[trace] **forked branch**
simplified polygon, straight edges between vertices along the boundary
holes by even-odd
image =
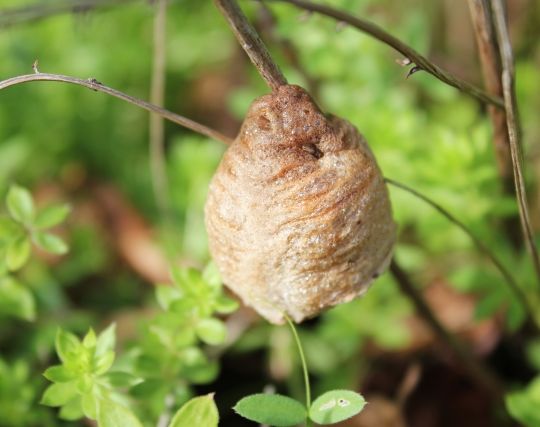
[[[490,95],[483,90],[451,74],[430,61],[414,49],[373,23],[364,19],[357,17],[338,9],[328,6],[314,3],[303,0],[265,0],[268,1],[283,2],[288,3],[305,10],[321,14],[350,25],[368,34],[396,50],[402,54],[418,67],[422,70],[427,72],[443,82],[458,89],[463,92],[485,103],[492,104],[500,108],[504,107],[503,101],[500,97]]]

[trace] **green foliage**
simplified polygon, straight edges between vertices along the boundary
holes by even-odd
[[[240,415],[246,418],[261,424],[266,424],[274,426],[294,426],[306,420],[307,412],[303,404],[289,397],[276,394],[254,394],[243,398],[235,405],[234,410]]]
[[[112,427],[120,425],[130,426],[142,426],[133,413],[121,403],[121,398],[115,391],[107,375],[114,362],[115,356],[114,348],[115,344],[115,325],[113,324],[97,336],[91,328],[82,341],[76,336],[61,329],[57,332],[55,348],[62,364],[50,367],[45,371],[44,376],[53,383],[44,392],[41,403],[48,406],[61,407],[60,417],[70,420],[74,420],[85,416],[91,419],[97,419],[99,427]]]
[[[538,408],[540,407],[540,377],[537,377],[525,388],[523,390],[512,392],[506,395],[506,405],[511,415],[520,422],[529,427],[535,427],[540,425],[540,413]]]
[[[168,427],[190,427],[195,426],[216,427],[218,426],[219,416],[218,411],[213,398],[213,394],[209,394],[209,395],[197,397],[192,399],[183,405],[177,412],[172,419]]]
[[[325,425],[337,423],[352,417],[362,411],[366,403],[365,399],[360,394],[347,390],[332,390],[318,397],[312,404],[309,410],[309,415],[312,420],[319,424]]]

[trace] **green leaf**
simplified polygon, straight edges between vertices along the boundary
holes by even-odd
[[[0,313],[15,316],[25,320],[31,321],[35,319],[36,312],[34,295],[28,289],[10,277],[0,278]]]
[[[293,426],[301,423],[305,421],[307,416],[307,411],[303,404],[289,397],[277,394],[255,394],[242,398],[233,409],[240,415],[248,419],[261,424],[267,424],[278,427]]]
[[[108,400],[101,400],[99,404],[99,412],[97,418],[99,427],[142,427],[141,423],[133,413],[127,408],[115,402]]]
[[[82,411],[86,417],[95,420],[99,411],[99,401],[96,396],[92,393],[86,393],[82,395],[81,402]]]
[[[221,314],[229,314],[237,310],[239,306],[239,303],[235,300],[231,298],[225,296],[221,296],[216,300],[215,311]]]
[[[110,369],[114,362],[115,358],[115,351],[109,350],[104,354],[100,356],[95,359],[94,370],[94,375],[101,375],[105,373]]]
[[[69,371],[65,366],[61,365],[55,365],[57,366],[52,366],[47,369],[43,374],[45,378],[46,378],[50,381],[59,383],[66,382],[73,380],[77,376],[73,372]]]
[[[210,287],[218,289],[221,287],[222,282],[220,274],[215,263],[210,262],[203,271],[202,276],[203,279]]]
[[[23,231],[22,227],[18,224],[12,219],[6,216],[0,216],[0,241],[9,241],[13,239],[19,235]]]
[[[116,371],[118,372],[111,372],[107,373],[104,377],[108,384],[115,388],[125,388],[125,387],[129,388],[139,384],[143,382],[143,379],[132,374],[126,372],[122,372]]]
[[[505,402],[509,412],[513,417],[528,427],[538,427],[540,424],[540,411],[537,409],[540,408],[540,376],[537,376],[524,390],[508,393],[505,398]]]
[[[218,411],[213,398],[213,394],[210,394],[194,398],[186,403],[177,411],[168,427],[192,427],[196,426],[213,427],[218,427],[219,416]]]
[[[66,204],[59,205],[55,205],[49,206],[43,209],[37,213],[36,218],[33,224],[35,228],[41,229],[45,229],[53,227],[63,222],[66,218],[70,212],[70,207]]]
[[[116,325],[117,324],[113,323],[99,334],[97,341],[96,348],[96,355],[100,356],[106,353],[106,352],[114,350],[116,339]]]
[[[21,235],[10,243],[7,248],[6,255],[6,262],[7,268],[11,271],[15,271],[21,268],[27,261],[30,255],[31,251],[31,243],[27,235]]]
[[[350,418],[362,411],[366,403],[365,399],[359,394],[355,392],[347,390],[334,390],[325,393],[316,399],[311,406],[309,413],[310,418],[318,424],[333,424]]]
[[[82,408],[81,396],[77,396],[72,399],[61,408],[59,415],[61,419],[69,421],[74,421],[84,417],[84,414]]]
[[[55,235],[50,233],[44,232],[34,232],[33,235],[33,240],[35,244],[43,250],[50,253],[57,255],[62,255],[68,252],[68,246],[62,239]]]
[[[68,362],[76,362],[80,355],[82,350],[82,345],[79,339],[73,334],[69,332],[62,330],[60,327],[57,332],[55,345],[57,353],[61,361],[65,363]]]
[[[65,405],[77,395],[77,390],[75,382],[67,382],[63,383],[56,383],[49,386],[45,391],[41,400],[41,404],[54,407],[59,406]]]
[[[20,186],[14,185],[9,190],[6,201],[9,213],[16,221],[26,224],[31,224],[34,217],[34,206],[31,193],[26,189]]]
[[[221,344],[225,341],[227,333],[227,329],[224,323],[218,319],[212,318],[204,319],[200,320],[196,327],[196,333],[199,338],[204,342],[212,345],[216,345]]]
[[[95,331],[91,327],[85,336],[84,336],[82,344],[87,349],[92,349],[96,347],[96,341],[97,343]]]

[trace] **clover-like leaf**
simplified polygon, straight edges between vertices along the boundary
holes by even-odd
[[[362,411],[366,403],[365,399],[359,394],[355,392],[347,390],[334,390],[325,393],[317,398],[310,407],[309,412],[310,418],[317,423],[322,425],[333,424],[350,418]]]
[[[9,190],[6,200],[9,213],[16,221],[26,224],[30,224],[33,220],[35,214],[34,209],[34,205],[31,193],[25,188],[14,184]]]
[[[307,411],[303,404],[289,397],[277,394],[255,394],[244,397],[237,403],[233,409],[240,415],[252,421],[262,424],[266,424],[278,427],[282,427],[293,426],[304,422],[307,416]]]
[[[219,416],[218,411],[213,398],[213,394],[210,394],[194,398],[183,405],[174,416],[168,427],[192,427],[196,426],[213,427],[218,427]]]

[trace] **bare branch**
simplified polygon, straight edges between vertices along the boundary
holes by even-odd
[[[309,11],[319,13],[335,19],[340,22],[344,22],[370,35],[376,39],[395,49],[419,67],[420,69],[429,73],[441,81],[485,103],[492,104],[500,108],[504,107],[503,101],[500,97],[490,95],[481,89],[449,73],[430,61],[411,47],[407,45],[372,22],[356,17],[338,9],[329,6],[317,4],[302,0],[267,0],[265,1],[282,2],[292,4],[299,8]]]
[[[536,318],[534,314],[535,312],[525,294],[517,283],[512,275],[504,265],[488,247],[462,222],[439,204],[423,194],[406,185],[389,178],[385,178],[385,182],[393,186],[409,193],[431,206],[463,231],[473,242],[479,251],[490,260],[499,271],[504,278],[510,290],[522,305],[530,320],[532,325],[537,328]]]
[[[214,0],[215,4],[226,18],[236,37],[242,47],[248,55],[250,59],[259,72],[261,76],[272,90],[276,89],[280,86],[287,84],[287,80],[282,73],[279,68],[272,59],[266,47],[237,4],[235,0]]]
[[[502,83],[508,134],[510,145],[514,181],[520,216],[521,223],[527,248],[531,256],[534,267],[538,280],[538,284],[540,287],[540,260],[534,238],[533,231],[529,215],[529,210],[523,173],[522,147],[515,89],[515,76],[513,54],[508,32],[503,5],[501,0],[491,0],[491,5],[497,37],[502,65]]]
[[[484,365],[453,335],[444,326],[437,318],[406,272],[400,266],[394,258],[390,266],[390,271],[395,279],[400,289],[411,301],[414,305],[418,314],[422,317],[442,343],[450,349],[461,362],[470,375],[472,379],[485,389],[491,393],[497,400],[501,400],[503,395],[503,388],[498,378],[494,376],[490,370]]]
[[[82,86],[98,92],[102,92],[137,106],[146,110],[160,115],[166,119],[181,126],[200,134],[227,144],[231,143],[232,139],[215,130],[182,116],[150,103],[131,96],[102,84],[95,79],[81,79],[69,76],[45,73],[36,73],[38,74],[21,75],[6,80],[0,81],[0,90],[16,85],[36,81],[51,81],[67,83]]]

